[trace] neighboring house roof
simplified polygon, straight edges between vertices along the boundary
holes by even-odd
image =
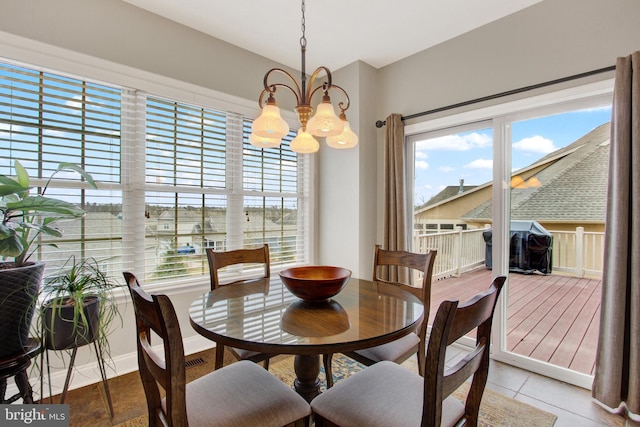
[[[511,218],[517,220],[534,219],[541,222],[570,222],[577,221],[604,222],[606,213],[606,198],[608,175],[610,124],[608,123],[600,126],[571,144],[544,157],[537,162],[533,166],[548,162],[547,166],[535,175],[540,186],[512,186],[511,197]],[[462,218],[468,221],[489,221],[491,217],[491,198],[465,214]]]
[[[260,211],[246,211],[242,218],[240,220],[243,224],[243,232],[253,232],[281,230],[281,226],[268,219],[264,218]],[[226,222],[227,224],[226,212],[221,210],[211,214],[205,219],[204,226],[204,234],[207,235],[225,233],[227,229]],[[198,234],[203,232],[202,227],[202,223],[198,222],[193,225],[192,232]]]
[[[459,195],[476,187],[477,186],[462,186],[462,193],[460,186],[447,186],[441,191],[435,195],[431,198],[418,209],[420,209],[428,207],[455,196]]]

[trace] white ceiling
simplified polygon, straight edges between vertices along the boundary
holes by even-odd
[[[306,7],[307,73],[322,65],[334,71],[359,59],[376,68],[379,68],[530,6],[542,0],[401,0],[393,2],[386,0],[307,0]],[[286,0],[122,0],[131,4],[233,44],[296,69],[300,70],[301,1]]]

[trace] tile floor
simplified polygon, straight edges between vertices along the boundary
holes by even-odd
[[[499,362],[491,361],[487,387],[502,394],[554,414],[558,417],[553,427],[590,427],[601,426],[640,427],[640,423],[625,420],[622,416],[610,414],[592,401],[591,391],[562,382]]]

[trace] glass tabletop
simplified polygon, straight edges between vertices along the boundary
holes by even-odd
[[[414,330],[423,315],[423,305],[415,296],[392,285],[359,279],[351,278],[343,290],[327,302],[311,303],[304,302],[289,292],[280,280],[279,275],[269,279],[262,279],[243,284],[225,286],[202,295],[191,304],[189,311],[192,326],[198,333],[221,344],[263,352],[302,354],[313,354],[330,351],[351,351],[392,341]]]

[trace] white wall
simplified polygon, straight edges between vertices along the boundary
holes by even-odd
[[[380,94],[378,98],[381,120],[391,113],[411,114],[584,72],[614,65],[616,57],[628,55],[640,48],[640,3],[636,0],[545,0],[523,10],[381,69],[379,74]]]
[[[355,277],[369,277],[372,263],[373,250],[377,213],[375,206],[376,194],[376,177],[375,159],[377,152],[377,140],[374,128],[369,125],[375,116],[375,110],[367,107],[375,105],[375,78],[376,70],[364,63],[359,61],[334,73],[333,80],[347,91],[352,104],[347,111],[347,117],[353,129],[359,136],[359,145],[353,149],[345,150],[335,150],[323,144],[319,153],[319,170],[317,211],[319,220],[318,229],[318,263],[345,267],[350,269]]]

